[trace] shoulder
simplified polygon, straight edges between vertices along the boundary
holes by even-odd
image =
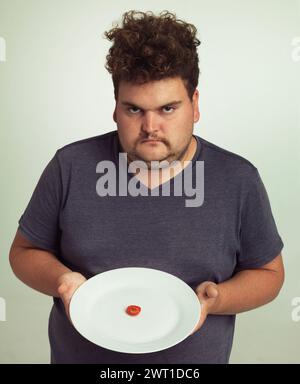
[[[204,162],[204,166],[212,173],[223,175],[230,179],[231,177],[240,178],[256,177],[258,171],[255,165],[251,161],[240,155],[234,152],[228,150],[208,141],[201,137],[198,138],[201,144],[201,153],[200,157]]]
[[[117,131],[115,130],[99,135],[83,139],[67,144],[60,148],[56,151],[56,155],[59,161],[78,161],[86,159],[97,158],[101,159],[102,157],[108,159],[112,157],[114,152],[116,143],[117,135]]]
[[[117,135],[117,131],[115,130],[116,131],[111,131],[104,134],[99,135],[83,139],[67,144],[60,148],[58,150],[59,153],[69,153],[67,152],[82,150],[82,149],[97,146],[97,147],[101,146],[105,147],[109,142],[112,142]]]
[[[251,168],[257,168],[253,165],[254,164],[244,157],[234,152],[232,152],[217,145],[204,139],[204,138],[198,136],[198,138],[201,143],[204,154],[208,159],[215,159],[215,161],[221,161],[227,163],[233,163],[237,165],[245,166]]]

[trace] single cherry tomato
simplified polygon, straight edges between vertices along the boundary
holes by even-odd
[[[141,307],[140,307],[136,305],[129,305],[126,309],[126,313],[131,316],[135,316],[139,314],[141,310]]]

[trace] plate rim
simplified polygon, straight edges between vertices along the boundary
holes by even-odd
[[[71,298],[69,305],[69,313],[72,324],[79,334],[83,337],[88,341],[102,348],[109,349],[107,350],[118,352],[132,354],[142,354],[155,352],[164,350],[178,344],[193,334],[193,332],[200,319],[202,311],[202,305],[194,289],[182,279],[177,276],[163,270],[158,269],[154,268],[142,267],[118,267],[101,272],[93,276],[88,279],[77,288],[74,292]],[[121,349],[113,349],[106,346],[100,345],[94,341],[86,337],[78,328],[74,322],[74,312],[72,316],[72,308],[74,308],[74,303],[77,297],[80,293],[90,282],[90,281],[95,280],[107,273],[108,274],[112,273],[115,271],[120,271],[122,270],[141,270],[149,272],[153,272],[165,275],[172,279],[177,281],[180,284],[186,287],[187,290],[190,291],[192,298],[192,292],[194,295],[195,301],[198,305],[198,315],[197,320],[194,325],[190,332],[167,346],[162,348],[161,347],[155,348],[154,347],[146,351],[125,351]]]

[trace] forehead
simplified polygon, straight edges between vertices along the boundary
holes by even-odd
[[[175,78],[170,78],[153,81],[142,84],[136,84],[128,82],[121,81],[119,85],[118,96],[118,100],[120,103],[125,102],[129,102],[133,104],[143,105],[150,108],[159,105],[163,105],[173,100],[183,100],[188,97],[187,91],[181,78],[177,77]]]

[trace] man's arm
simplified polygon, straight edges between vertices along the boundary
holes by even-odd
[[[280,291],[284,281],[284,268],[281,253],[275,259],[262,267],[257,269],[250,269],[241,271],[236,274],[229,280],[217,285],[218,295],[214,304],[210,309],[210,314],[236,314],[242,312],[248,311],[268,303],[276,298]]]
[[[17,232],[10,249],[9,258],[10,264],[15,275],[28,286],[47,295],[61,298],[65,306],[68,315],[69,303],[73,294],[78,287],[86,280],[84,276],[78,273],[73,272],[58,260],[55,255],[47,251],[37,248],[30,242],[18,231]]]
[[[244,270],[237,273],[230,279],[219,284],[207,281],[200,284],[195,290],[202,305],[201,317],[196,327],[193,332],[196,332],[202,326],[208,314],[221,315],[226,315],[235,314],[253,309],[266,304],[276,298],[284,282],[284,268],[281,254],[280,254],[261,268]]]

